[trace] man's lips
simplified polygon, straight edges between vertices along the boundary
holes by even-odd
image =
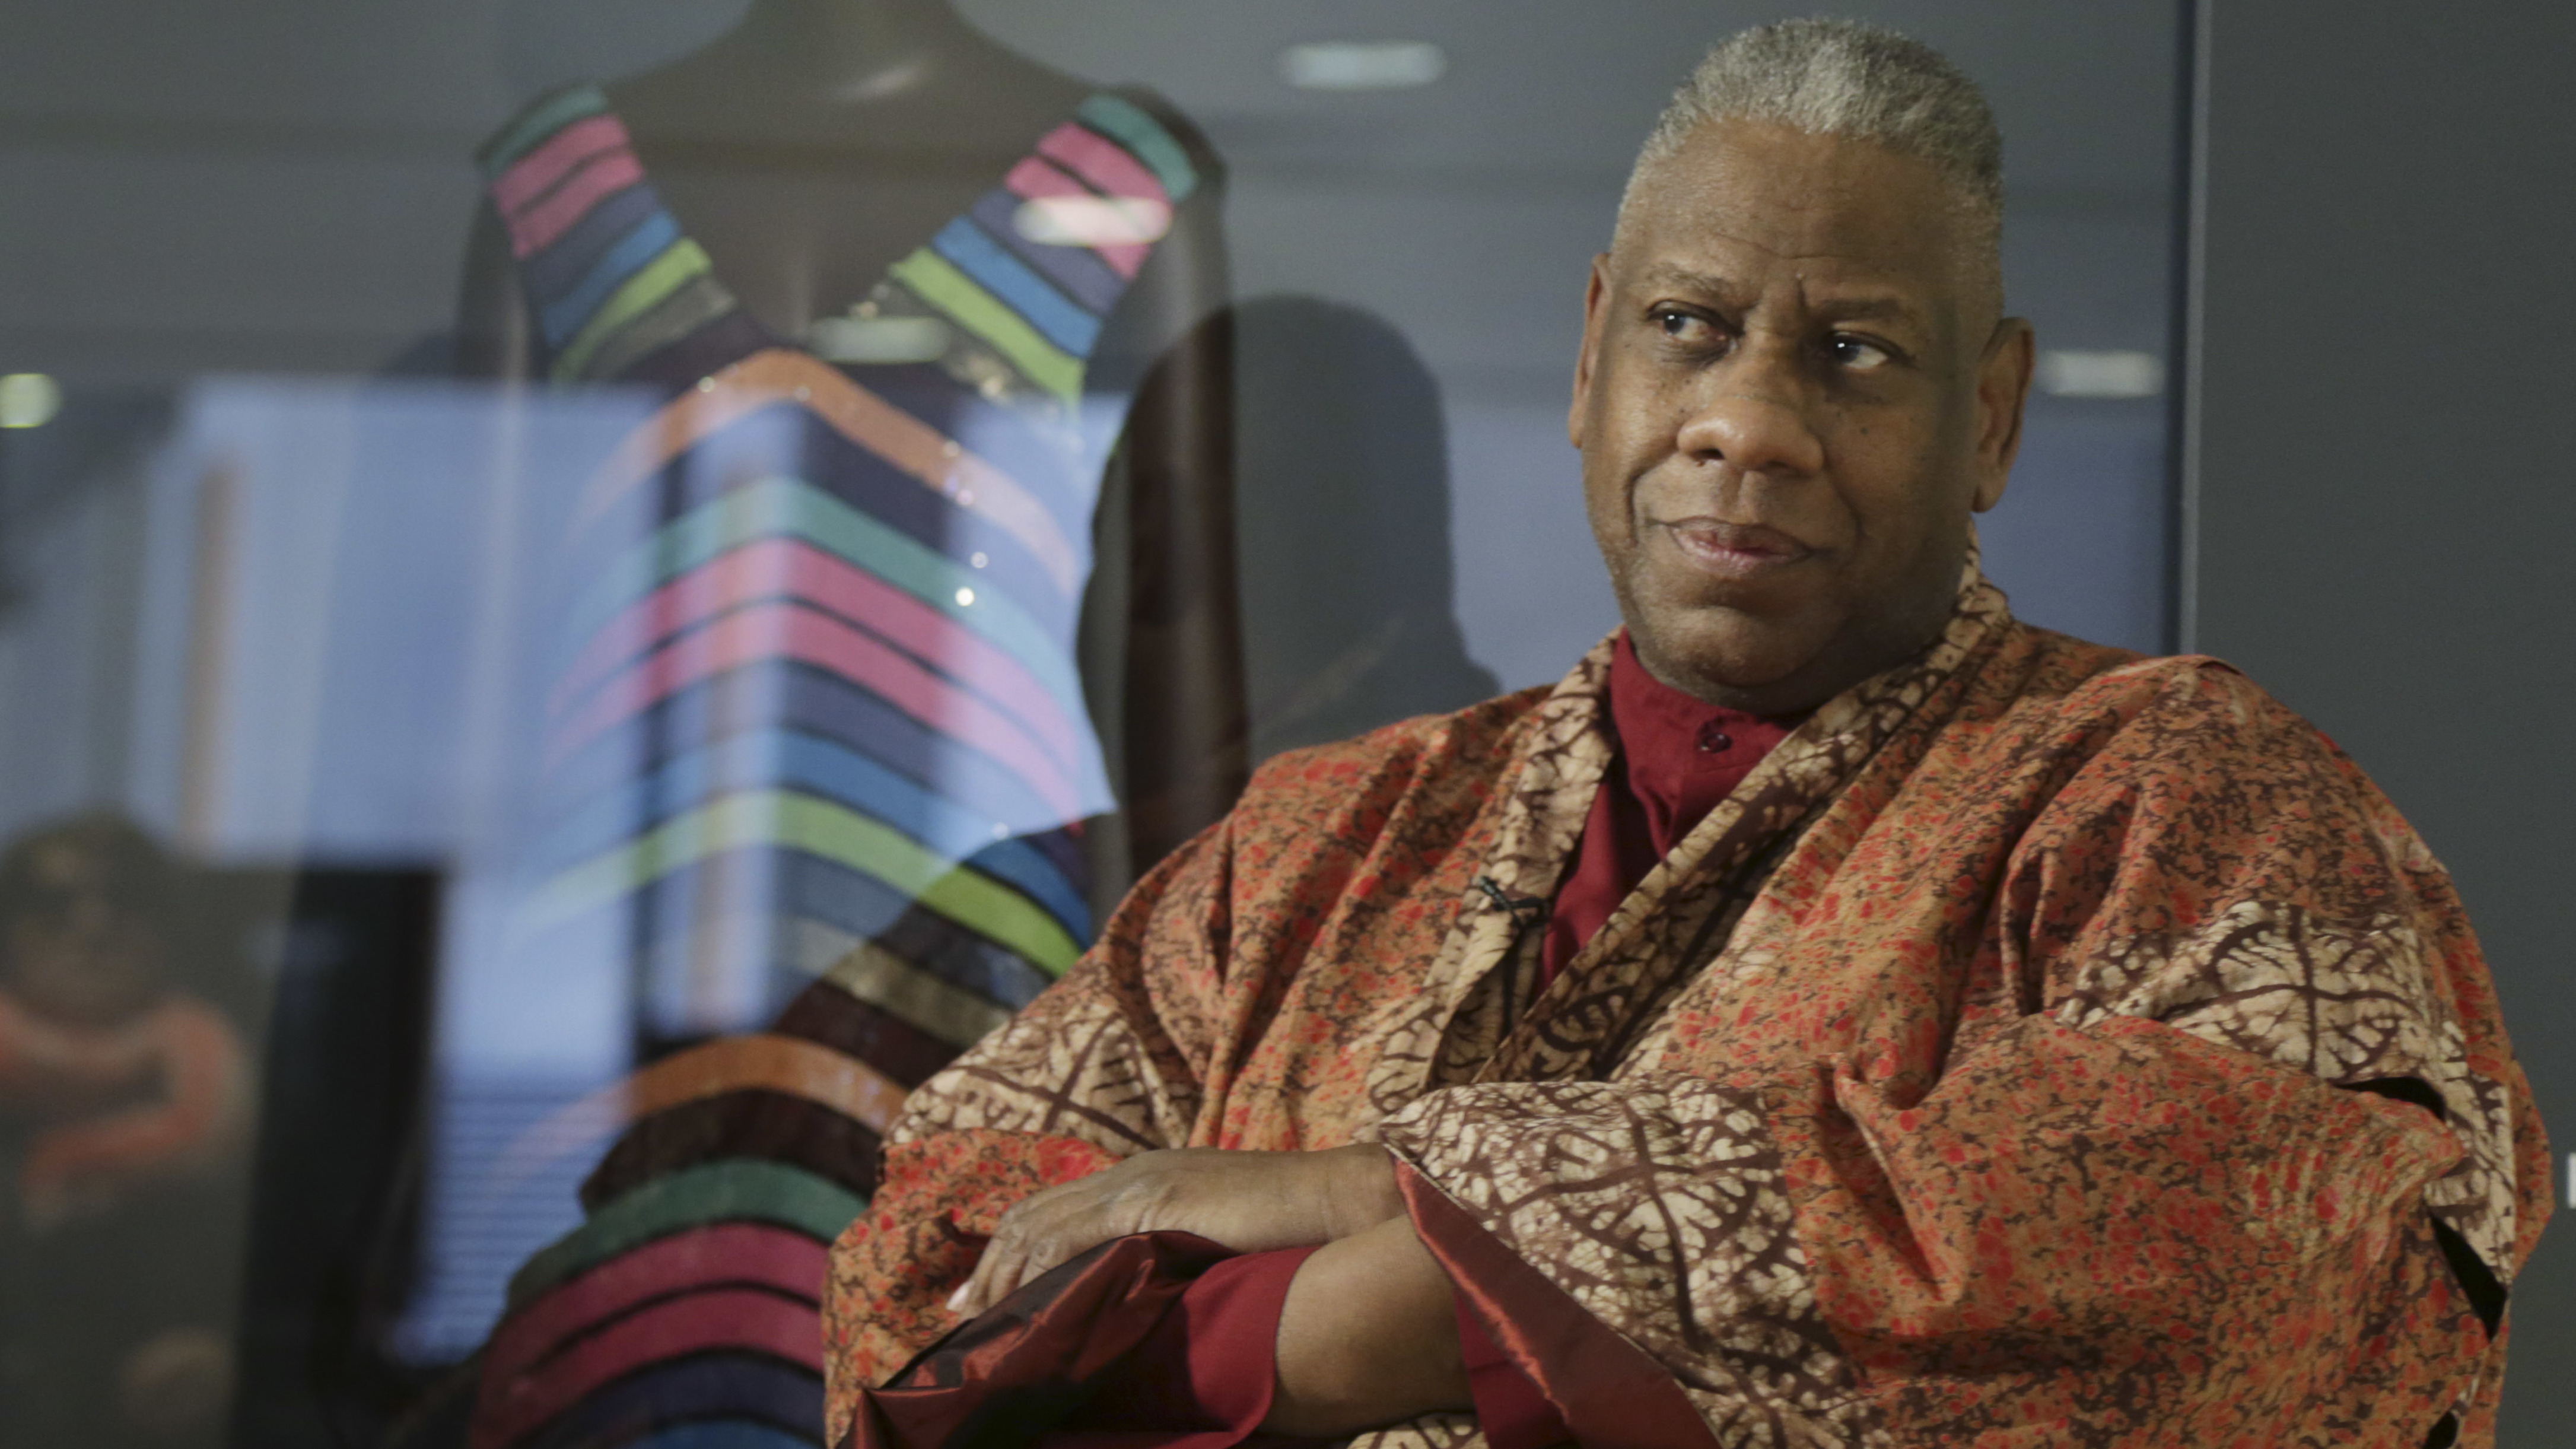
[[[1727,578],[1748,578],[1798,562],[1814,551],[1781,531],[1766,526],[1729,523],[1708,518],[1696,517],[1660,523],[1686,560],[1704,572]]]

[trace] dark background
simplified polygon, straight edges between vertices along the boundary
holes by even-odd
[[[2576,1145],[2576,986],[2569,973],[2576,780],[2567,763],[2576,619],[2568,597],[2576,518],[2576,270],[2570,268],[2576,7],[2545,3],[2430,6],[2382,0],[2205,0],[2205,146],[2194,445],[2187,454],[2183,609],[2186,645],[2226,657],[2327,730],[2383,785],[2457,877],[2495,972],[2510,1028],[2544,1114],[2561,1139],[2551,1174],[2564,1207],[2567,1148]],[[2576,1417],[2576,1228],[2560,1223],[2513,1287],[2513,1343],[2501,1443],[2513,1449],[2566,1445]]]

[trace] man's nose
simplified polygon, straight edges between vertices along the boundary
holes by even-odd
[[[1821,471],[1824,465],[1824,444],[1809,419],[1802,382],[1782,359],[1757,354],[1730,359],[1705,378],[1706,389],[1681,427],[1677,442],[1680,449],[1699,462],[1727,462],[1743,472],[1800,478]]]

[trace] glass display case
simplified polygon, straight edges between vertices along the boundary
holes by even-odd
[[[398,6],[268,0],[200,7],[100,0],[0,16],[0,1090],[0,1441],[13,1446],[460,1444],[477,1354],[539,1255],[638,1187],[704,1169],[747,1132],[818,1181],[799,1223],[856,1213],[881,1129],[906,1090],[1061,974],[1133,883],[1281,752],[1553,681],[1620,621],[1588,529],[1566,419],[1588,265],[1607,244],[1637,143],[1708,43],[1773,11],[1662,0],[1195,6],[1128,0],[504,0]],[[1852,6],[1940,47],[1988,91],[2006,135],[2008,304],[2038,328],[2037,388],[2009,501],[1980,523],[1984,565],[2028,621],[2151,653],[2171,647],[2182,16],[2174,3],[1951,5]],[[865,1008],[833,1028],[853,1069],[818,1063],[776,1019],[826,976]],[[812,1363],[781,1351],[775,1421],[802,1414]]]

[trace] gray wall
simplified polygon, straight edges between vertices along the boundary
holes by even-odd
[[[2576,718],[2576,610],[2569,597],[2576,532],[2576,204],[2569,187],[2576,148],[2576,9],[2560,2],[2431,6],[2416,0],[2207,0],[2207,59],[2195,514],[2187,523],[2186,644],[2230,659],[2336,737],[2395,799],[2457,876],[2492,963],[2519,1054],[2562,1144],[2553,1176],[2563,1195],[2567,1146],[2576,1146],[2576,984],[2568,968],[2576,923],[2576,773],[2567,756]],[[2559,1226],[2516,1285],[2503,1445],[2519,1449],[2566,1445],[2576,1414],[2576,1227]]]

